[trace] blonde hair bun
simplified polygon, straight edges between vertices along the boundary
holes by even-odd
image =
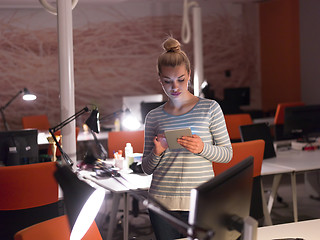
[[[181,45],[179,41],[171,37],[169,37],[163,44],[163,49],[167,52],[180,52],[181,50]]]

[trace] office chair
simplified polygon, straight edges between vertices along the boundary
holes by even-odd
[[[59,216],[58,188],[58,184],[53,175],[56,170],[56,163],[50,162],[46,162],[44,163],[39,163],[23,165],[0,167],[0,239],[12,239],[15,233],[20,230],[34,224],[51,218]]]
[[[15,240],[70,240],[70,229],[68,220],[66,215],[61,215],[63,216],[56,217],[39,223],[26,228],[21,230],[15,234],[14,239]],[[88,231],[82,239],[83,240],[102,240],[102,238],[98,228],[94,220]]]
[[[241,141],[241,137],[240,133],[239,126],[244,125],[252,124],[253,122],[251,117],[250,114],[246,113],[241,113],[239,114],[225,114],[225,119],[226,125],[229,135],[231,142],[239,142]]]
[[[31,128],[35,128],[41,131],[48,131],[50,127],[50,124],[47,115],[33,115],[29,116],[23,116],[22,119],[22,125],[24,129]]]
[[[284,136],[283,130],[284,126],[284,120],[285,108],[290,107],[301,106],[306,105],[302,102],[286,102],[284,103],[279,103],[277,106],[275,115],[274,120],[274,136],[275,140],[283,140],[290,139],[290,136]]]
[[[253,186],[252,197],[251,203],[250,216],[256,219],[257,221],[262,219],[264,216],[263,210],[266,210],[266,205],[263,205],[263,194],[261,186],[261,170],[264,152],[265,144],[264,140],[260,139],[251,141],[243,142],[232,143],[233,152],[233,156],[232,160],[228,163],[220,163],[214,162],[212,163],[214,172],[216,176],[220,174],[226,170],[240,162],[249,156],[253,156],[254,158]],[[262,208],[265,207],[265,209]]]

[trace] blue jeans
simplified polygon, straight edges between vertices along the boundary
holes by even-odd
[[[152,226],[157,240],[171,240],[181,238],[185,238],[186,236],[178,231],[178,227],[173,224],[163,217],[156,213],[151,210],[149,210],[149,215]],[[187,223],[188,222],[188,218],[189,212],[187,211],[172,211],[171,213],[175,215],[181,220]]]

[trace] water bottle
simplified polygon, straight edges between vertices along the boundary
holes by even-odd
[[[125,164],[124,164],[127,169],[128,169],[130,165],[131,165],[133,161],[131,161],[131,159],[133,160],[133,149],[131,143],[126,143],[125,152]]]

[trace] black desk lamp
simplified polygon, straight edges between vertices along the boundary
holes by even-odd
[[[84,113],[89,111],[88,107],[84,107],[84,108],[58,125],[49,129],[49,131],[57,146],[61,153],[62,157],[67,164],[63,164],[57,163],[57,169],[54,175],[59,184],[63,190],[64,200],[67,215],[71,230],[70,239],[82,239],[94,220],[94,219],[97,214],[104,199],[105,192],[102,188],[96,189],[79,179],[76,173],[71,170],[73,163],[69,156],[63,150],[56,138],[54,133],[59,130]],[[98,122],[94,123],[93,121],[98,114],[96,109],[93,109],[87,121],[88,125],[92,131],[98,131]]]
[[[64,160],[69,166],[73,166],[73,164],[74,164],[70,158],[63,150],[56,137],[55,136],[55,132],[62,129],[65,126],[83,114],[90,111],[88,108],[89,107],[85,107],[79,111],[56,126],[52,128],[48,129],[57,147],[60,151],[61,155]],[[92,110],[90,115],[86,122],[86,123],[91,130],[92,134],[95,132],[99,133],[100,129],[98,116],[99,116],[98,110],[95,106],[93,110]],[[95,134],[94,137],[96,137]]]
[[[5,128],[8,132],[9,128],[9,127],[6,120],[5,116],[4,111],[19,95],[23,93],[23,99],[26,101],[32,101],[36,99],[37,97],[33,94],[31,94],[27,88],[23,88],[25,89],[21,90],[7,102],[4,106],[0,107],[0,110],[2,117]]]

